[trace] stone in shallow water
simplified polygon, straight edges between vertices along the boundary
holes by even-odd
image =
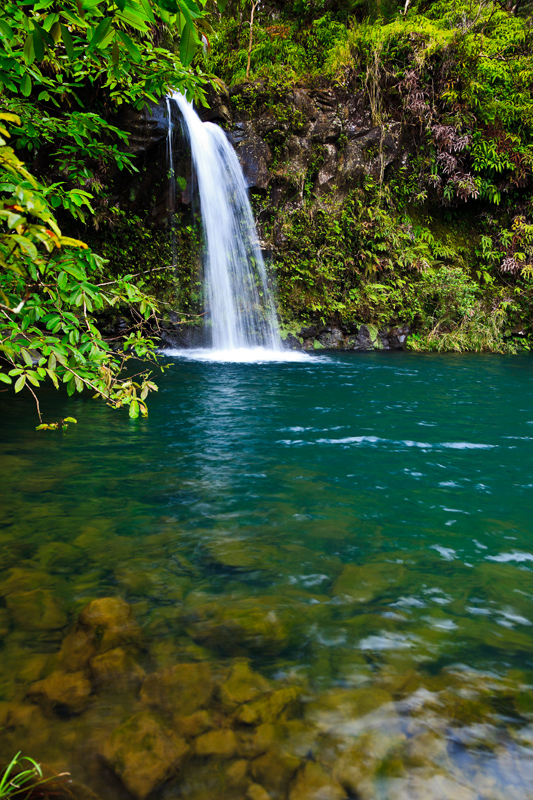
[[[195,606],[191,605],[186,610],[187,632],[195,641],[208,647],[239,655],[245,654],[249,651],[265,653],[278,653],[286,646],[289,632],[289,625],[294,623],[294,617],[287,614],[282,615],[278,610],[279,598],[271,597],[238,599],[232,602],[229,598],[222,604],[212,602]],[[188,605],[193,599],[190,595],[187,599]]]
[[[227,706],[232,707],[249,702],[258,696],[266,692],[270,691],[270,685],[268,681],[258,673],[251,670],[248,661],[240,661],[233,666],[226,682],[223,683],[220,689],[220,698],[223,704]]]
[[[93,658],[90,663],[91,672],[93,679],[96,683],[107,683],[111,682],[126,685],[140,683],[145,676],[145,672],[135,660],[132,655],[122,648],[115,648]]]
[[[300,765],[300,760],[292,755],[277,748],[274,748],[263,755],[253,760],[250,765],[250,771],[253,779],[275,795],[285,797],[289,784],[294,776]]]
[[[187,716],[181,717],[175,717],[173,721],[173,727],[177,734],[188,739],[197,737],[209,730],[213,725],[211,718],[207,710],[203,709]]]
[[[362,566],[351,564],[346,566],[334,585],[333,592],[334,596],[348,597],[358,602],[365,603],[369,602],[392,587],[404,582],[407,576],[407,570],[400,564],[385,562],[370,562]]]
[[[122,646],[138,645],[142,637],[141,629],[133,618],[131,606],[119,598],[110,597],[91,601],[80,613],[76,627],[64,638],[59,655],[59,662],[62,668],[68,671],[75,671],[86,668],[90,660],[95,656]]]
[[[3,574],[0,583],[0,596],[5,597],[11,594],[16,593],[30,592],[36,589],[42,589],[51,586],[55,581],[48,573],[36,570],[15,567],[8,570]]]
[[[75,570],[86,562],[86,556],[82,550],[64,542],[48,542],[40,547],[36,555],[36,559],[42,568],[48,572],[56,573],[55,572],[72,574]]]
[[[259,784],[253,783],[249,785],[247,790],[246,797],[249,800],[271,800],[271,795]]]
[[[140,712],[115,729],[103,745],[100,752],[101,756],[120,778],[126,787],[138,800],[142,800],[167,780],[180,766],[188,752],[189,748],[185,741],[163,729],[157,720],[148,713]]]
[[[215,682],[208,663],[188,663],[178,664],[156,673],[147,676],[143,683],[140,695],[141,701],[147,705],[171,712],[176,716],[187,716],[209,703],[215,688]]]
[[[237,787],[241,786],[245,783],[248,770],[248,761],[245,759],[241,759],[232,762],[228,767],[226,771],[226,777],[229,785],[233,787]]]
[[[198,756],[214,756],[222,758],[231,758],[237,753],[237,740],[234,732],[229,729],[211,730],[199,737],[195,742],[195,751]]]
[[[341,785],[332,777],[327,772],[320,764],[308,760],[300,769],[291,785],[289,795],[289,800],[346,800],[347,794]]]
[[[258,699],[248,704],[241,706],[235,717],[240,722],[245,724],[254,725],[282,720],[295,713],[298,707],[300,697],[303,691],[301,687],[290,686],[264,695]]]
[[[279,553],[276,548],[257,542],[232,538],[228,536],[222,536],[205,545],[206,552],[210,560],[214,561],[222,566],[245,570],[268,569],[272,562],[276,563],[279,559]]]
[[[138,643],[141,637],[141,631],[132,614],[131,606],[119,597],[107,597],[91,601],[81,612],[79,616],[79,622],[80,626],[94,634],[98,639],[98,651],[102,652],[124,644]]]
[[[56,630],[65,627],[67,623],[67,617],[58,600],[56,600],[50,592],[44,589],[35,589],[31,591],[9,594],[6,598],[6,605],[16,624],[25,630]]]
[[[46,678],[33,684],[28,691],[28,698],[39,704],[45,711],[71,715],[82,713],[88,705],[91,693],[91,684],[82,671],[73,673],[55,672]]]

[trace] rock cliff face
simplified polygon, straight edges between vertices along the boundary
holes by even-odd
[[[303,207],[305,197],[312,196],[318,205],[342,199],[369,176],[378,181],[383,180],[388,170],[400,167],[407,158],[409,149],[399,122],[376,125],[365,98],[330,88],[324,89],[296,88],[284,94],[274,94],[266,84],[239,84],[228,90],[210,93],[208,109],[198,109],[202,119],[222,126],[236,150],[251,192],[268,197],[268,205],[279,211],[294,211]],[[119,188],[120,203],[136,213],[149,202],[151,219],[161,226],[169,223],[167,146],[168,114],[166,100],[137,112],[128,109],[119,122],[130,134],[130,150],[139,156],[142,166],[138,177]],[[345,328],[338,325],[321,325],[294,331],[285,337],[289,347],[309,349],[333,348],[347,350],[403,349],[409,332],[406,326],[378,331],[364,325]],[[171,114],[174,131],[174,155],[177,175],[187,181],[187,189],[177,192],[177,206],[184,211],[191,202],[194,178],[191,174],[189,145],[182,133],[177,108],[174,103]],[[205,334],[170,322],[162,333],[166,346],[188,346],[202,342]],[[283,232],[274,225],[268,245],[273,250],[283,247]]]

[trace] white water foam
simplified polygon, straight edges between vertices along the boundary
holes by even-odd
[[[162,351],[165,356],[176,357],[197,361],[223,363],[278,363],[282,362],[297,363],[307,362],[311,363],[318,359],[301,351],[281,350],[272,350],[260,347],[250,348],[239,348],[220,350],[200,349],[188,350],[168,349]]]
[[[234,361],[274,360],[246,354],[258,346],[267,351],[282,351],[274,302],[248,197],[246,182],[235,151],[221,128],[210,122],[202,122],[187,99],[179,93],[173,93],[172,99],[179,107],[190,141],[194,170],[199,192],[205,250],[204,256],[207,308],[211,324],[213,353],[207,360]],[[216,354],[225,351],[236,351],[230,358]]]

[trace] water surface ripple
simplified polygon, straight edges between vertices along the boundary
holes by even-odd
[[[300,362],[231,363],[172,357],[146,420],[132,422],[87,398],[69,401],[50,392],[43,400],[47,420],[73,414],[80,421],[63,435],[33,433],[30,404],[3,397],[4,432],[0,449],[3,495],[0,511],[0,637],[0,750],[6,759],[19,748],[58,769],[66,768],[105,798],[159,795],[236,800],[265,796],[303,800],[319,789],[324,797],[369,800],[488,800],[533,798],[533,382],[531,357],[378,353],[312,356]],[[138,725],[159,741],[180,739],[188,756],[149,776],[129,775],[121,748],[136,756]],[[205,696],[184,683],[181,690],[199,698],[185,709],[169,692],[168,705],[153,696],[154,681],[164,687],[180,664],[208,670],[212,688]],[[96,641],[82,609],[97,598],[120,598],[132,606],[129,635],[106,620]],[[77,700],[54,699],[54,682],[75,694]],[[75,635],[86,643],[72,656]]]

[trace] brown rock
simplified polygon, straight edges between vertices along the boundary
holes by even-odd
[[[246,796],[249,800],[271,800],[271,797],[265,789],[261,785],[253,783],[248,788]]]
[[[264,693],[270,691],[270,684],[264,677],[250,669],[248,662],[243,661],[234,665],[226,682],[221,685],[220,692],[220,698],[225,705],[232,706],[239,705],[250,702],[255,698]]]
[[[28,691],[28,698],[37,703],[47,711],[55,711],[74,715],[82,712],[88,705],[91,692],[91,684],[82,672],[67,673],[63,672],[54,672],[48,677],[33,684]]]
[[[209,713],[205,710],[200,710],[188,716],[182,717],[178,717],[174,719],[174,728],[177,734],[186,738],[196,738],[212,727],[212,722]]]
[[[195,751],[198,756],[217,756],[223,758],[231,758],[237,753],[237,740],[233,731],[229,729],[219,729],[210,731],[197,738],[195,744]]]
[[[215,687],[214,680],[209,665],[203,662],[178,664],[174,666],[150,675],[144,680],[140,695],[141,701],[147,705],[168,710],[178,716],[186,716],[208,704]]]
[[[289,800],[346,800],[347,794],[340,784],[331,777],[320,764],[309,761],[302,766],[292,784],[290,789]]]
[[[123,684],[140,683],[145,676],[145,672],[130,654],[126,652],[123,648],[115,648],[93,658],[90,663],[91,671],[94,680],[98,683],[102,683],[111,682]]]
[[[54,630],[62,628],[67,624],[67,617],[59,602],[55,599],[49,591],[41,588],[30,591],[10,594],[6,598],[6,605],[18,626],[27,630]]]
[[[79,626],[91,633],[98,639],[98,652],[102,653],[121,645],[134,643],[138,643],[141,635],[140,628],[133,618],[131,606],[120,598],[114,597],[95,599],[83,609],[79,616]]]
[[[384,592],[390,587],[402,583],[406,576],[406,569],[402,565],[388,562],[370,562],[362,566],[351,564],[347,565],[335,583],[333,589],[334,594],[343,597],[348,597],[362,603],[367,603]]]
[[[102,757],[120,778],[126,787],[138,800],[142,800],[163,783],[179,768],[189,749],[185,741],[171,735],[148,713],[141,712],[116,728],[104,743],[101,752]]]
[[[263,696],[249,704],[241,706],[235,717],[238,721],[247,724],[251,724],[258,725],[262,723],[273,722],[280,720],[284,720],[290,715],[294,714],[298,706],[299,698],[302,692],[301,688],[297,687],[287,687]]]
[[[239,760],[232,762],[226,770],[226,776],[229,785],[237,787],[242,785],[246,779],[248,768],[248,761],[245,759],[239,759]]]
[[[272,749],[262,756],[252,761],[250,767],[251,774],[254,780],[259,783],[274,794],[285,796],[289,785],[300,765],[300,760],[292,755],[280,751],[276,749]]]

